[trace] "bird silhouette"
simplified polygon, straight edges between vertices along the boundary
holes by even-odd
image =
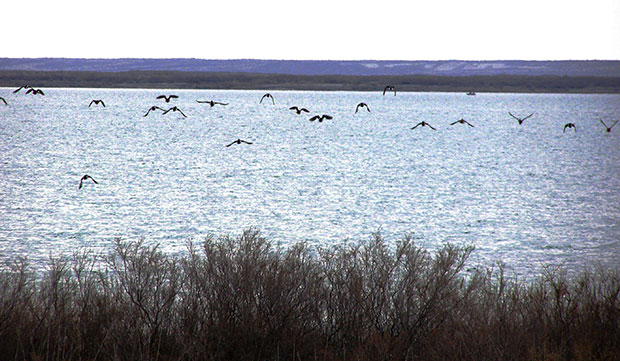
[[[171,111],[174,112],[178,112],[185,117],[187,117],[177,106],[173,106],[173,107],[168,109],[163,112],[163,116],[164,115]]]
[[[22,89],[28,89],[32,87],[28,85],[23,85],[25,86],[22,86],[13,91],[13,93],[17,93]]]
[[[293,106],[288,109],[290,110],[294,110],[297,114],[301,114],[303,112],[309,113],[309,110],[305,108],[300,108],[297,106]]]
[[[316,115],[310,118],[309,120],[312,121],[319,120],[317,121],[321,122],[325,119],[326,119],[330,120],[334,118],[333,117],[329,115],[324,114],[322,115]]]
[[[363,108],[365,107],[369,113],[370,112],[371,112],[367,104],[363,102],[362,102],[360,103],[356,106],[355,114],[356,113],[357,113],[360,107]]]
[[[98,183],[95,179],[90,176],[86,174],[80,180],[78,189],[81,189],[83,186],[83,181],[90,179],[96,184],[98,184]]]
[[[229,147],[235,144],[243,144],[241,143],[249,144],[253,144],[253,142],[249,142],[241,139],[238,139],[234,141],[227,145],[225,146],[228,147]]]
[[[35,89],[31,87],[31,88],[28,89],[28,91],[26,91],[26,94],[30,94],[35,95],[39,94],[41,95],[45,95],[43,91],[40,89]]]
[[[163,112],[164,111],[166,111],[162,108],[157,106],[153,106],[148,109],[148,111],[142,116],[144,117],[148,116],[151,111],[160,110]]]
[[[411,129],[411,130],[415,129],[419,126],[427,126],[433,130],[437,130],[428,123],[424,121],[423,121],[421,122],[420,122],[413,127],[409,129]]]
[[[529,118],[534,114],[532,113],[524,118],[520,118],[515,116],[509,112],[507,113],[513,118],[517,120],[519,125],[520,125],[524,122],[523,121]]]
[[[466,124],[470,126],[470,127],[474,127],[474,126],[465,120],[463,119],[459,119],[461,120],[458,120],[450,124],[450,125],[454,125],[458,123],[461,124]]]
[[[391,85],[387,85],[384,89],[383,91],[383,95],[385,95],[386,91],[388,91],[389,90],[394,92],[394,96],[396,96],[396,92],[395,87]]]
[[[94,105],[101,104],[104,108],[105,106],[105,102],[104,104],[103,100],[99,99],[100,100],[91,100],[90,104],[89,102],[89,106],[90,108],[92,104],[96,104]]]
[[[565,132],[567,128],[573,128],[576,133],[576,125],[573,123],[569,123],[565,124],[565,125],[563,129],[563,133]]]
[[[269,93],[267,93],[263,95],[260,100],[259,104],[262,103],[263,99],[265,98],[269,98],[271,99],[273,104],[275,105],[275,102],[273,96]]]
[[[2,97],[0,97],[0,101],[2,101],[5,105],[9,105],[8,104],[4,98]]]
[[[611,132],[611,129],[615,126],[618,121],[614,122],[610,127],[607,126],[601,118],[600,121],[605,127],[606,128],[606,132]]]
[[[171,99],[175,99],[179,97],[176,95],[167,95],[169,96],[164,95],[160,95],[155,98],[157,99],[165,99],[163,100],[167,103],[169,103]]]
[[[202,103],[209,104],[212,108],[215,105],[224,105],[222,106],[228,105],[228,103],[216,102],[212,100],[207,101],[197,100],[197,103]]]

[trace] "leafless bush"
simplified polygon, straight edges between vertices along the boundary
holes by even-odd
[[[524,281],[508,277],[502,264],[471,272],[464,272],[472,248],[447,244],[433,254],[421,249],[408,237],[389,245],[378,233],[366,241],[314,248],[302,243],[281,248],[262,237],[258,231],[249,228],[239,237],[209,237],[201,244],[189,243],[185,255],[171,256],[144,241],[126,242],[118,240],[109,256],[98,258],[84,251],[65,259],[50,259],[45,270],[34,272],[24,259],[0,267],[0,360],[324,360],[620,360],[620,272],[616,269],[590,269],[573,278],[560,268],[547,268],[537,277]]]

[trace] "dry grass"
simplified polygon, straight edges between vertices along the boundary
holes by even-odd
[[[620,360],[620,271],[599,269],[584,272],[576,277],[568,277],[562,269],[547,269],[533,281],[523,282],[507,278],[502,266],[470,274],[463,271],[472,249],[447,245],[432,255],[414,244],[410,237],[390,246],[379,236],[358,244],[315,249],[301,243],[281,250],[254,230],[247,230],[238,238],[209,238],[200,245],[190,244],[184,256],[169,256],[155,246],[117,241],[111,255],[99,258],[84,252],[64,260],[50,259],[45,272],[36,272],[22,259],[0,268],[0,360],[318,360]]]

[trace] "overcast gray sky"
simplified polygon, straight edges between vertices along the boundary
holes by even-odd
[[[549,0],[492,1],[488,0],[452,1],[353,1],[319,0],[299,2],[282,0],[245,1],[233,0],[195,2],[183,0],[153,1],[110,0],[101,2],[69,0],[10,0],[2,6],[0,15],[3,38],[0,47],[0,57],[167,58],[194,58],[217,59],[246,58],[268,59],[399,60],[498,60],[511,59],[534,60],[605,59],[620,60],[620,0],[559,1]]]

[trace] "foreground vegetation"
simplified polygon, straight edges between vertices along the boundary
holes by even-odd
[[[398,91],[493,92],[566,93],[620,93],[620,77],[570,76],[536,76],[514,75],[464,76],[440,76],[420,75],[398,76],[304,75],[273,74],[165,71],[90,72],[82,71],[12,71],[0,70],[0,87],[17,87],[27,84],[37,87],[128,88],[232,89],[306,90],[382,91],[387,84],[394,85]]]
[[[16,261],[0,269],[0,360],[440,360],[620,360],[620,271],[597,269],[570,278],[560,269],[546,270],[533,281],[523,282],[507,278],[501,266],[495,269],[466,271],[466,262],[473,248],[448,245],[431,254],[420,248],[408,237],[390,246],[378,235],[368,241],[316,249],[300,243],[281,250],[254,230],[247,230],[239,237],[209,238],[200,245],[189,245],[187,254],[174,256],[162,253],[157,246],[117,241],[111,255],[99,258],[84,252],[66,260],[51,259],[44,272],[36,272],[24,261]]]

